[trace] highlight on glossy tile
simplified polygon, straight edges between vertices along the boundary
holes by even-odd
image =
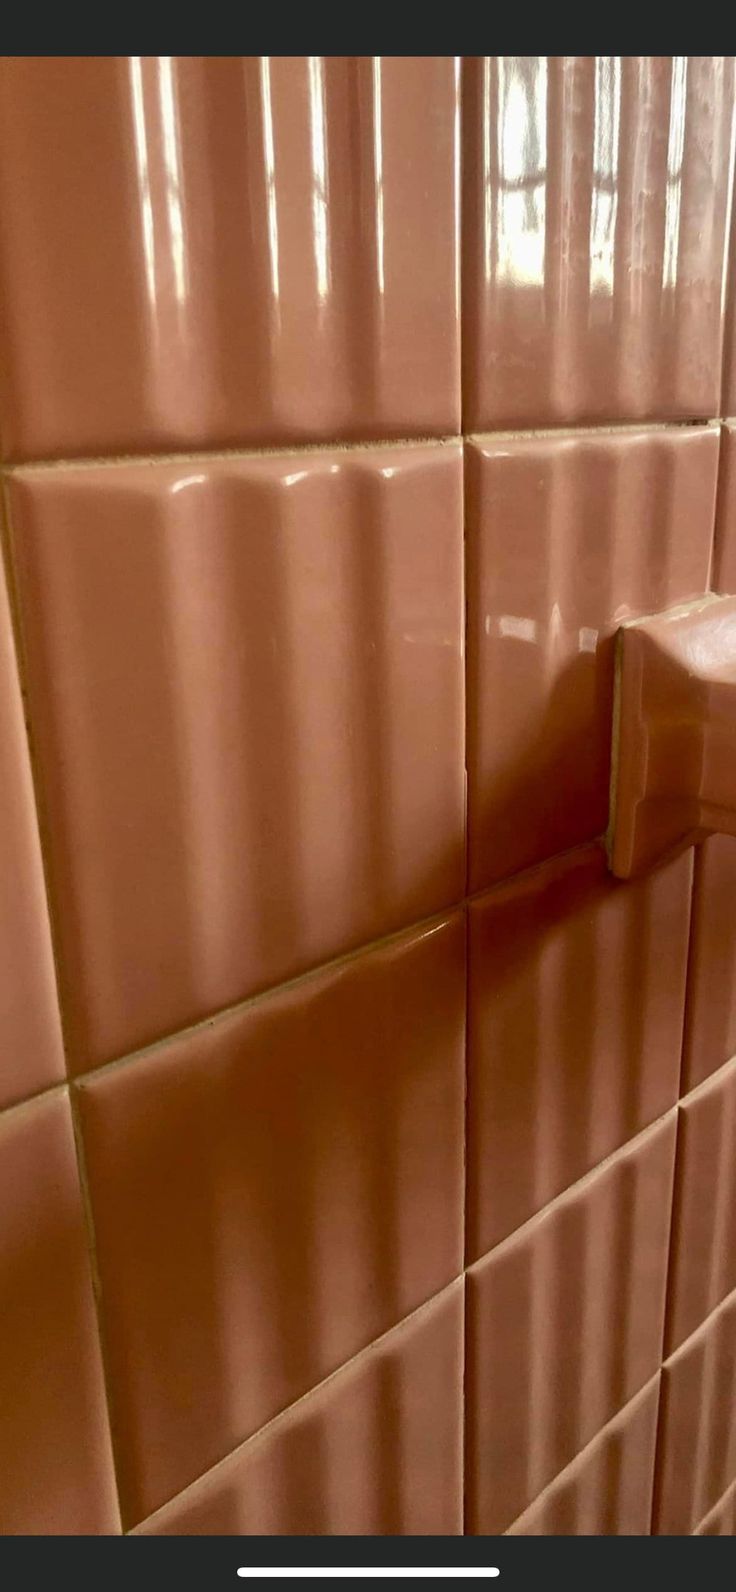
[[[466,1519],[472,1535],[504,1532],[552,1480],[657,1372],[661,1356],[675,1135],[675,1112],[637,1138],[469,1270],[468,1278]]]
[[[568,1186],[677,1103],[688,949],[692,860],[689,853],[632,885],[621,886],[609,876],[603,849],[592,845],[534,870],[471,903],[469,915],[467,1258],[476,1260]]]
[[[0,1318],[0,1405],[3,1411],[0,1444],[0,1531],[4,1536],[105,1534],[119,1532],[119,1518],[91,1276],[68,1095],[60,1090],[0,1115],[0,1265],[3,1277],[3,1309]]]
[[[731,1295],[663,1366],[657,1478],[655,1489],[654,1532],[660,1535],[691,1535],[721,1499],[736,1476],[736,1293]]]
[[[719,487],[714,552],[713,589],[725,594],[736,594],[736,422],[723,424],[721,432]]]
[[[466,447],[468,570],[468,737],[469,861],[471,889],[476,889],[605,832],[608,820],[615,630],[630,615],[657,611],[705,591],[709,578],[718,457],[718,428],[697,428],[676,431],[653,428],[617,432],[475,439]]]
[[[462,1535],[462,1287],[460,1283],[386,1336],[214,1470],[139,1529],[146,1535]]]
[[[587,1447],[544,1491],[540,1496],[510,1528],[507,1534],[529,1536],[648,1536],[650,1532],[659,1393],[658,1375],[591,1442]]]
[[[682,1102],[679,1121],[670,1272],[670,1296],[668,1312],[668,1351],[674,1351],[736,1286],[736,1059],[717,1072]]]
[[[5,355],[2,431],[6,456],[24,459],[302,440],[443,434],[459,430],[458,214],[459,72],[455,57],[100,56],[96,57],[6,57],[0,65],[0,206],[4,219],[0,255],[0,341]]]
[[[692,1089],[736,1054],[736,838],[715,834],[696,850],[685,1039],[683,1058],[683,1090]]]
[[[19,473],[11,479],[10,508],[40,785],[47,812],[49,865],[58,914],[72,1065],[76,1070],[132,1049],[346,950],[431,915],[462,898],[464,874],[463,566],[460,447],[454,444]]]
[[[463,107],[464,135],[463,303],[464,411],[468,430],[600,420],[711,416],[719,413],[722,337],[722,306],[733,139],[733,57],[501,56],[468,58],[464,64]]]
[[[85,1081],[78,1094],[96,1230],[108,1356],[115,1390],[120,1479],[129,1520],[142,1519],[380,1334],[452,1281],[462,1268],[464,1067],[464,924],[459,913],[253,1003],[133,1061],[105,1070]]]

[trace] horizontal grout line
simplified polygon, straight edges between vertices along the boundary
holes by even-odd
[[[638,433],[660,433],[698,428],[713,429],[732,422],[725,416],[692,416],[639,421],[635,420],[585,421],[538,427],[518,427],[431,434],[305,442],[282,442],[271,445],[236,445],[220,448],[195,448],[146,453],[124,453],[106,455],[0,461],[0,474],[4,476],[108,468],[233,461],[301,455],[317,455],[335,452],[345,453],[414,447],[431,448],[456,443],[514,439]]]
[[[313,1400],[346,1372],[356,1368],[376,1350],[405,1328],[433,1310],[440,1301],[454,1292],[458,1292],[464,1287],[464,1273],[460,1272],[441,1288],[413,1310],[343,1362],[324,1378],[284,1408],[207,1469],[124,1534],[133,1536],[143,1526],[153,1521],[174,1503],[187,1498],[191,1492],[200,1490],[212,1477],[224,1470],[248,1449],[260,1445],[264,1439],[282,1426],[295,1411]]]

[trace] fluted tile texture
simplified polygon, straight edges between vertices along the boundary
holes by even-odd
[[[660,1421],[660,1455],[655,1496],[654,1527],[656,1534],[679,1535],[692,1533],[736,1478],[736,1294],[732,1294],[676,1353],[663,1369]]]

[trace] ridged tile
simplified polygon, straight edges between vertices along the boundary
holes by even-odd
[[[468,58],[463,88],[464,392],[466,424],[473,429],[601,420],[709,416],[719,413],[722,335],[722,297],[731,167],[734,65],[732,57],[501,56]]]
[[[688,945],[692,859],[689,853],[632,885],[612,881],[601,847],[589,847],[547,864],[471,903],[469,924],[468,1256],[475,1261],[564,1189],[677,1103]]]
[[[736,838],[716,835],[709,838],[696,852],[685,1040],[683,1060],[683,1090],[691,1090],[736,1053]]]
[[[673,1219],[667,1349],[671,1354],[736,1286],[736,1059],[713,1076],[683,1102],[680,1114]]]
[[[77,1070],[119,1055],[346,950],[431,915],[462,898],[464,875],[464,757],[462,466],[459,444],[21,472],[11,480],[11,518],[28,665],[29,701],[48,822],[48,860],[57,910],[72,1067]]]
[[[731,1295],[663,1367],[660,1426],[655,1494],[654,1529],[657,1535],[690,1535],[721,1498],[736,1476],[736,1293]]]
[[[736,422],[723,425],[721,433],[719,483],[714,555],[713,589],[724,594],[736,595]]]
[[[710,1511],[696,1531],[695,1535],[715,1535],[732,1536],[736,1535],[736,1483],[734,1483],[716,1506]]]
[[[355,1364],[347,1367],[139,1529],[143,1535],[462,1535],[462,1289],[461,1285],[370,1348]]]
[[[675,1134],[675,1112],[640,1136],[479,1263],[468,1273],[466,1402],[468,1531],[482,1535],[505,1531],[553,1479],[658,1371],[661,1355]]]
[[[476,440],[467,447],[468,589],[468,748],[470,883],[475,890],[603,833],[608,822],[615,630],[632,614],[655,612],[708,589],[718,461],[718,428],[655,429]]]
[[[428,930],[412,933],[182,1036],[145,1057],[114,1066],[82,1082],[79,1099],[97,1241],[108,1356],[115,1393],[120,1475],[128,1523],[141,1520],[378,1336],[451,1282],[462,1267],[465,988],[464,923],[460,913]]]
[[[6,455],[25,459],[277,442],[442,434],[459,430],[460,396],[458,298],[459,73],[454,57],[92,56],[88,57],[5,57],[0,67],[0,305],[4,373],[2,430]]]

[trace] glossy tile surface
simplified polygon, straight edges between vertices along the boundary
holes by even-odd
[[[4,1535],[80,1535],[118,1532],[119,1524],[99,1348],[69,1104],[62,1091],[0,1116],[0,1261],[3,1277],[3,1308],[0,1317],[0,1532]]]
[[[736,1060],[709,1079],[683,1103],[679,1120],[668,1314],[668,1352],[677,1348],[736,1286]]]
[[[690,1534],[720,1499],[736,1476],[736,1293],[731,1295],[663,1368],[657,1484],[655,1488],[654,1533],[672,1535]]]
[[[471,904],[469,940],[468,1258],[476,1260],[564,1189],[676,1103],[678,1092],[687,958],[692,862],[689,854],[630,887],[611,881],[602,849],[591,846],[547,865]]]
[[[457,309],[458,71],[453,57],[117,57],[6,57],[0,69],[0,299],[6,307],[0,330],[5,369],[2,429],[6,456],[22,458],[141,452],[248,443],[441,434],[459,429],[459,329]]]
[[[474,1535],[505,1531],[539,1493],[659,1369],[661,1351],[675,1131],[674,1113],[642,1135],[473,1268],[468,1275],[467,1406],[466,1410],[468,1529]]]
[[[464,924],[459,914],[432,929],[402,938],[186,1035],[152,1054],[89,1079],[79,1092],[91,1197],[97,1232],[109,1358],[118,1404],[116,1412],[124,1503],[131,1520],[140,1520],[363,1347],[451,1281],[462,1266],[464,1041]]]
[[[627,616],[660,610],[708,588],[718,457],[718,430],[692,429],[477,439],[467,447],[468,589],[468,748],[470,889],[479,888],[604,832],[608,819],[615,630]]]
[[[692,1089],[736,1053],[736,838],[717,835],[709,839],[696,851],[685,1042],[683,1057],[683,1089]]]
[[[29,1096],[64,1079],[65,1070],[48,911],[28,747],[3,563],[0,555],[0,875],[3,881],[0,893],[0,1108]]]
[[[696,1531],[695,1535],[717,1535],[732,1536],[736,1535],[736,1483],[735,1481],[724,1497],[706,1517]]]
[[[732,57],[509,57],[469,57],[463,85],[464,155],[464,276],[463,299],[464,412],[467,429],[599,420],[705,416],[718,414],[722,336],[721,300],[726,244],[732,136],[733,66]]]
[[[723,425],[721,433],[719,487],[714,555],[713,588],[721,593],[736,594],[736,423]]]
[[[658,1405],[659,1381],[658,1376],[606,1427],[509,1529],[509,1535],[540,1536],[608,1536],[623,1535],[648,1536],[650,1532]]]
[[[459,1286],[383,1339],[272,1426],[141,1528],[148,1535],[359,1535],[462,1535],[462,1290]]]
[[[462,897],[464,861],[462,518],[460,449],[455,445],[34,472],[13,477],[10,499],[40,779],[48,813],[49,855],[59,919],[73,1064],[77,1069],[127,1051],[347,949],[428,916]]]

